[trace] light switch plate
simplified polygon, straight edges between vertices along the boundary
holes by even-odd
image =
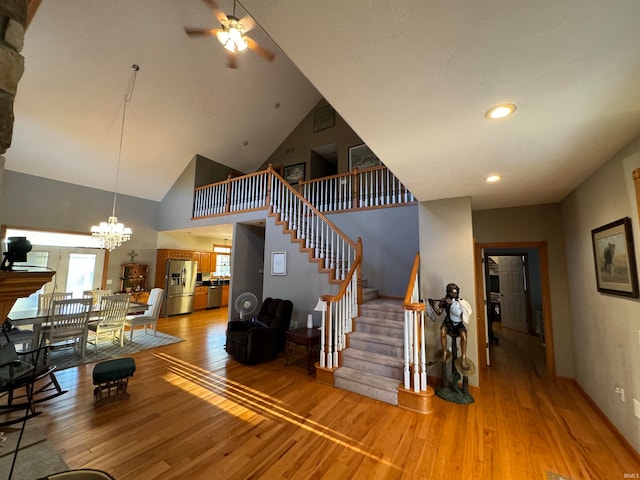
[[[638,400],[634,399],[633,398],[634,409],[634,413],[636,417],[640,419],[640,403]]]

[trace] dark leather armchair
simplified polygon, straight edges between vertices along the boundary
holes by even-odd
[[[226,336],[226,351],[235,359],[243,363],[250,365],[273,359],[279,353],[284,351],[286,339],[286,333],[289,328],[293,307],[291,300],[275,299],[268,297],[264,301],[258,314],[252,320],[240,321],[229,321]]]

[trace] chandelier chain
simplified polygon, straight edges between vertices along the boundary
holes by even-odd
[[[125,227],[123,223],[118,222],[116,215],[116,205],[123,144],[127,104],[132,100],[136,79],[139,66],[135,64],[132,67],[132,75],[124,97],[124,103],[123,107],[119,146],[118,150],[116,174],[113,200],[112,213],[107,222],[101,222],[96,226],[92,226],[90,231],[93,236],[100,240],[102,248],[106,248],[110,251],[119,246],[130,239],[132,233],[131,228]]]
[[[131,101],[135,87],[135,83],[139,69],[138,65],[134,64],[132,67],[132,73],[127,91],[125,93],[120,135],[119,147],[116,174],[114,194],[112,213],[112,217],[116,217],[116,200],[119,183],[119,177],[121,160],[123,143],[126,114],[127,104]]]

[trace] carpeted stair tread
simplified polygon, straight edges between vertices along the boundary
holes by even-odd
[[[383,390],[397,393],[397,389],[401,382],[396,379],[385,377],[364,372],[347,367],[341,367],[335,371],[334,375],[336,379],[341,379],[358,384],[372,387]]]
[[[359,315],[356,320],[356,329],[357,331],[357,326],[366,324],[367,325],[377,326],[389,328],[396,328],[404,332],[404,323],[405,322],[387,318],[379,318],[363,315]]]
[[[403,359],[382,354],[351,348],[347,349],[343,350],[343,358],[348,358],[348,357],[366,361],[373,363],[383,364],[398,367],[396,366],[403,367]]]
[[[363,302],[368,302],[378,298],[378,290],[375,288],[362,288],[362,296]]]
[[[360,331],[356,331],[349,334],[350,343],[354,339],[371,343],[381,344],[390,346],[404,348],[404,340],[402,336],[396,337],[383,336]]]
[[[391,356],[397,358],[403,358],[404,352],[404,339],[387,335],[385,336],[356,331],[351,333],[349,336],[349,349],[352,348]]]
[[[401,359],[378,353],[350,348],[343,351],[342,362],[343,366],[355,369],[365,373],[383,376],[383,377],[396,379],[398,381],[402,380],[403,370],[403,362]]]

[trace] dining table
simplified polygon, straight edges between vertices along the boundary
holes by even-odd
[[[34,339],[39,339],[42,326],[48,323],[50,316],[50,311],[47,309],[42,310],[37,308],[18,310],[9,312],[8,319],[13,327],[29,326],[32,327]],[[136,302],[130,301],[127,313],[129,315],[144,313],[150,306],[148,303]],[[92,306],[89,323],[99,321],[101,311],[99,304]]]

